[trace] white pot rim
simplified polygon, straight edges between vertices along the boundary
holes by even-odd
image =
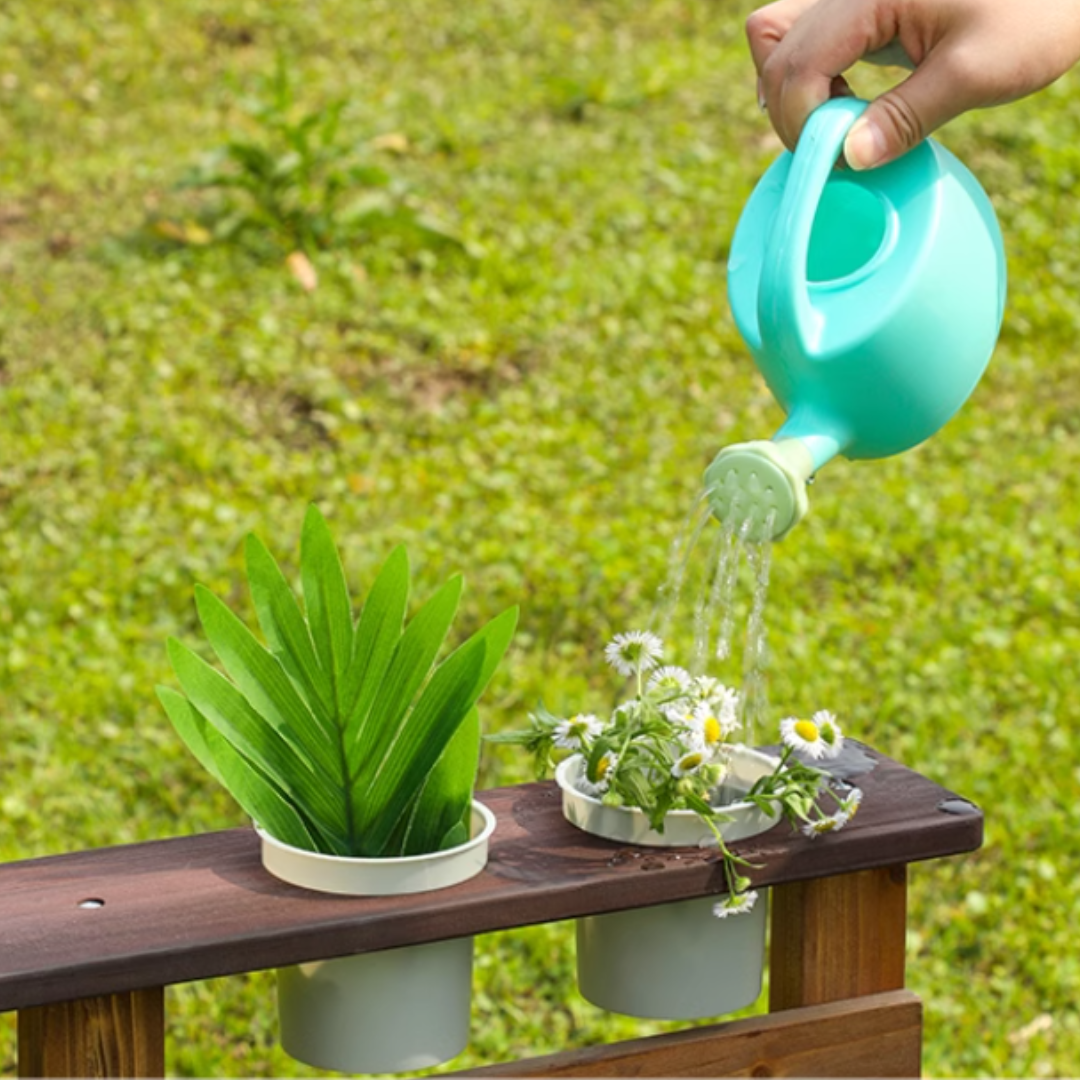
[[[331,855],[295,847],[278,840],[256,824],[255,830],[261,841],[263,866],[273,875],[292,884],[319,891],[351,895],[395,895],[429,891],[457,884],[479,873],[487,863],[489,841],[497,823],[496,817],[484,803],[473,798],[471,816],[472,836],[463,844],[444,850],[416,855],[375,858]]]
[[[578,798],[597,807],[611,808],[605,806],[601,799],[581,791],[575,783],[580,771],[578,763],[582,755],[572,755],[561,762],[557,767],[555,777],[562,791],[570,790]],[[771,771],[775,769],[779,759],[746,746],[737,745],[732,748],[735,756],[754,760],[761,764],[768,764]],[[741,800],[715,808],[723,812],[736,812],[754,808],[754,804]],[[677,820],[697,820],[698,816],[694,810],[669,810],[665,816]],[[615,809],[636,810],[633,806]]]
[[[694,810],[671,810],[665,816],[664,833],[652,829],[644,812],[633,806],[608,806],[600,799],[581,791],[576,784],[584,760],[581,755],[573,755],[560,763],[556,770],[555,779],[562,792],[563,814],[569,822],[584,831],[610,840],[656,847],[715,846],[715,837]],[[779,812],[768,814],[752,803],[742,800],[716,808],[732,820],[716,823],[726,842],[743,839],[768,831],[779,819]],[[733,749],[733,760],[758,775],[775,772],[779,759],[761,751],[737,744]]]

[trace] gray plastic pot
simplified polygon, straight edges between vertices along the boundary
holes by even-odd
[[[278,1004],[282,1045],[289,1055],[313,1067],[353,1073],[411,1072],[440,1064],[462,1053],[469,1040],[473,946],[472,936],[298,965],[278,971]],[[259,829],[264,867],[271,873],[292,884],[322,892],[363,896],[403,895],[449,887],[477,875],[486,864],[489,841],[496,819],[483,804],[473,801],[471,840],[458,847],[426,855],[381,859],[355,859],[324,855],[284,845]]]
[[[750,912],[720,919],[713,915],[714,896],[577,919],[577,962],[579,990],[587,1000],[609,1011],[647,1019],[690,1020],[722,1015],[751,1005],[760,995],[764,965],[767,894],[764,889]],[[666,816],[663,833],[652,829],[644,812],[632,807],[610,807],[576,788],[583,761],[571,757],[559,765],[555,777],[562,791],[564,817],[582,830],[617,842],[656,847],[697,847],[715,842],[711,831],[693,811],[673,811]],[[746,802],[735,801],[723,807],[730,820],[718,824],[722,837],[729,842],[754,836],[770,829],[779,819]],[[777,760],[751,748],[735,747],[726,784],[747,791],[756,780],[775,771]]]

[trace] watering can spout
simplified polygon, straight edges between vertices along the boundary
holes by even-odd
[[[809,508],[806,486],[817,466],[810,446],[802,438],[790,437],[733,444],[721,450],[705,472],[705,488],[712,513],[722,523],[737,530],[748,540],[755,542],[782,539],[805,515]]]

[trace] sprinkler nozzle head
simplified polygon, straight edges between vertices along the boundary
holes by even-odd
[[[774,442],[765,440],[736,444],[723,449],[705,471],[704,482],[713,515],[720,521],[744,532],[746,539],[756,542],[781,539],[805,516],[809,507],[805,484],[813,471],[813,462],[806,446],[797,437]]]

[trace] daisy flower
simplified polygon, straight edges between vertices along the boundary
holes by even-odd
[[[737,712],[739,700],[739,693],[716,679],[705,676],[699,676],[692,682],[692,691],[697,701],[710,707],[725,728],[732,729],[737,725]]]
[[[618,763],[618,757],[613,754],[604,754],[597,763],[595,779],[589,779],[587,769],[583,769],[581,775],[576,782],[576,786],[585,794],[597,798],[601,797],[609,788],[610,782]]]
[[[681,778],[698,772],[707,760],[706,752],[698,748],[682,755],[672,767],[671,772],[675,778]]]
[[[862,790],[858,788],[852,788],[840,804],[840,808],[847,813],[849,818],[854,817],[861,803],[863,796]]]
[[[671,693],[681,693],[686,691],[691,682],[691,676],[684,668],[673,665],[667,665],[654,671],[648,681],[648,689]]]
[[[704,675],[698,675],[691,680],[690,687],[692,693],[696,700],[703,701],[708,701],[718,694],[728,691],[726,686],[716,678]]]
[[[564,749],[580,749],[588,739],[596,736],[602,728],[602,722],[593,714],[579,714],[567,719],[559,721],[552,731],[554,746]]]
[[[635,630],[619,634],[605,647],[605,660],[620,673],[628,676],[651,671],[657,666],[663,651],[663,642],[658,636],[648,631]]]
[[[756,890],[751,890],[746,892],[728,896],[714,905],[712,911],[714,916],[721,919],[733,915],[743,914],[753,909],[758,897]]]
[[[837,811],[830,815],[806,822],[802,827],[803,834],[812,839],[818,836],[838,831],[848,823],[851,815],[841,806]]]
[[[814,760],[818,760],[826,754],[827,747],[817,723],[813,720],[806,720],[790,717],[782,720],[780,724],[781,737],[783,744]]]
[[[696,707],[693,712],[681,718],[681,722],[688,732],[690,744],[695,748],[710,754],[715,753],[735,728],[734,717],[726,715],[717,716],[706,701]]]
[[[843,746],[843,734],[834,714],[827,710],[821,710],[813,714],[812,722],[817,725],[823,748],[821,757],[831,759],[839,755]]]

